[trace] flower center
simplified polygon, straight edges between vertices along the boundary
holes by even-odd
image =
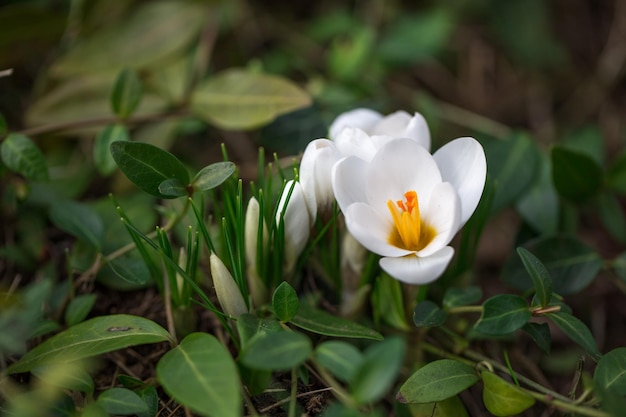
[[[387,202],[387,206],[392,216],[394,222],[394,226],[390,233],[388,240],[394,246],[413,251],[418,251],[424,248],[434,239],[436,232],[434,228],[426,223],[421,219],[417,194],[414,190],[404,193],[405,200],[398,200],[394,203],[391,199]]]

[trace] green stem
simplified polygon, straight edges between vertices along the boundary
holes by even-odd
[[[296,417],[297,382],[297,373],[296,368],[292,368],[291,373],[291,388],[289,408],[288,413],[288,417]]]
[[[349,394],[325,369],[314,362],[315,369],[321,377],[326,385],[327,386],[332,388],[332,390],[340,401],[347,406],[352,409],[358,409],[358,404]]]

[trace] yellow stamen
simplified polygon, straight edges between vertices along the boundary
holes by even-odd
[[[419,204],[416,191],[411,190],[404,194],[405,200],[396,200],[395,206],[391,199],[387,202],[387,206],[393,218],[394,226],[388,238],[390,244],[407,250],[418,251],[424,248],[434,239],[436,232],[433,227],[423,222],[420,215]]]

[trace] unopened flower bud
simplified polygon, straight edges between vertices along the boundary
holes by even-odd
[[[219,257],[213,253],[210,254],[210,267],[216,294],[224,313],[236,318],[240,315],[249,312],[239,288],[235,282],[233,277]]]

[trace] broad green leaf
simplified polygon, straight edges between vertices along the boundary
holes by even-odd
[[[376,55],[384,61],[393,65],[411,65],[430,59],[443,49],[454,27],[455,17],[445,8],[433,8],[433,10],[401,16],[389,29],[383,32]]]
[[[507,382],[492,372],[484,371],[480,374],[483,382],[483,401],[488,411],[495,416],[503,417],[516,415],[531,407],[535,402],[534,398],[519,388]]]
[[[536,256],[523,247],[518,247],[517,252],[529,275],[533,282],[537,297],[541,307],[547,306],[552,297],[552,280],[547,269]]]
[[[110,268],[116,276],[131,284],[144,285],[151,279],[150,271],[142,258],[134,256],[123,256],[114,259],[107,262],[106,266]]]
[[[411,417],[469,417],[469,415],[464,404],[458,396],[453,396],[442,401],[420,404],[409,404],[410,414]]]
[[[314,352],[316,361],[322,366],[331,372],[337,378],[342,381],[350,383],[354,378],[357,371],[363,362],[363,355],[354,345],[341,341],[326,341],[318,345]]]
[[[352,380],[350,386],[350,391],[354,399],[360,404],[376,403],[392,386],[395,382],[399,371],[403,362],[405,350],[405,343],[400,337],[391,337],[379,342],[375,343],[368,347],[364,354],[363,360]]]
[[[281,321],[286,322],[290,321],[297,313],[299,308],[299,300],[295,289],[284,280],[276,289],[272,297],[272,306],[276,315]]]
[[[598,213],[608,233],[621,244],[626,244],[626,217],[620,201],[615,195],[606,192],[601,194],[597,200]]]
[[[371,61],[370,57],[375,39],[374,32],[371,28],[364,26],[347,33],[343,36],[334,39],[327,53],[327,63],[329,73],[335,78],[344,82],[359,78],[367,66]]]
[[[561,295],[573,294],[581,291],[591,283],[603,265],[603,260],[594,250],[574,237],[566,236],[555,236],[536,239],[523,244],[524,248],[532,252],[545,265],[552,279],[552,287],[554,292]],[[518,256],[512,256],[505,265],[501,276],[504,282],[512,287],[522,291],[527,291],[534,287],[522,262]]]
[[[20,134],[9,134],[0,145],[0,155],[4,164],[11,170],[16,172],[33,181],[44,181],[48,180],[48,169],[43,155],[39,149],[31,139],[24,135]]]
[[[612,260],[611,265],[613,269],[617,275],[622,281],[626,282],[626,252],[623,252],[616,257],[616,258]]]
[[[618,192],[622,194],[626,194],[626,151],[624,151],[613,161],[608,170],[607,177],[607,185],[613,190]]]
[[[520,296],[508,294],[503,294],[491,297],[483,303],[483,311],[479,321],[475,324],[475,329],[481,333],[492,336],[499,336],[509,334],[519,329],[527,323],[531,317],[531,312],[527,302]]]
[[[54,64],[52,70],[55,74],[72,75],[79,73],[119,69],[124,67],[137,68],[160,64],[182,52],[197,39],[210,8],[201,2],[183,2],[171,0],[161,0],[143,3],[128,16],[108,23],[102,30],[95,31],[87,37],[83,37],[63,56]]]
[[[229,161],[220,162],[214,163],[203,168],[197,173],[192,182],[192,184],[196,190],[205,191],[212,189],[220,185],[230,177],[235,172],[236,168],[235,164]]]
[[[96,294],[84,294],[74,297],[69,303],[65,312],[65,321],[68,326],[71,326],[77,324],[85,319],[91,310],[96,300]]]
[[[480,287],[476,286],[471,286],[464,288],[449,288],[444,294],[442,305],[446,309],[473,304],[479,302],[482,297],[482,291]]]
[[[48,339],[28,352],[17,362],[7,368],[7,373],[18,373],[27,372],[35,367],[47,364],[68,362],[90,357],[135,345],[167,341],[171,341],[171,337],[162,327],[150,320],[140,317],[129,315],[120,314],[93,318],[71,327]]]
[[[308,337],[301,333],[284,331],[262,334],[255,336],[241,354],[240,359],[245,366],[255,369],[266,370],[288,370],[296,367],[303,363],[310,355],[312,351],[311,341]]]
[[[137,108],[142,98],[143,88],[141,81],[136,71],[125,67],[118,75],[113,86],[110,99],[113,112],[120,118],[125,119],[132,115]]]
[[[518,199],[515,207],[526,223],[539,234],[544,235],[553,235],[558,231],[560,218],[560,201],[552,180],[552,170],[550,158],[542,152],[538,161],[538,173],[535,181],[527,191]]]
[[[593,378],[594,383],[602,387],[607,390],[611,390],[617,394],[622,396],[626,396],[626,347],[621,347],[612,350],[604,355],[599,361],[595,370]]]
[[[84,407],[81,412],[81,417],[111,417],[97,402],[91,402]]]
[[[598,349],[596,342],[588,327],[579,319],[568,313],[562,311],[545,315],[572,340],[585,349],[590,356],[595,360],[598,361],[602,356]]]
[[[414,310],[413,319],[414,324],[418,327],[437,327],[442,325],[445,321],[447,317],[447,313],[438,306],[438,305],[431,301],[425,300],[417,304]]]
[[[354,338],[361,338],[378,340],[382,340],[383,336],[379,333],[368,327],[360,325],[353,321],[341,318],[320,310],[316,309],[305,304],[301,304],[297,315],[292,318],[291,323],[305,330],[328,336]]]
[[[374,319],[377,324],[380,319],[398,329],[406,331],[410,329],[406,316],[403,295],[403,288],[400,282],[387,274],[381,274],[375,281],[373,290],[371,296],[371,301],[373,309]],[[364,290],[368,291],[366,287],[360,287]]]
[[[525,134],[517,132],[505,140],[493,140],[485,142],[484,146],[487,160],[489,178],[493,181],[495,191],[490,212],[495,213],[511,205],[526,192],[536,179],[537,169],[541,161],[539,152],[534,142]]]
[[[570,132],[566,133],[565,138],[561,143],[563,147],[586,155],[593,159],[597,164],[601,166],[605,165],[605,154],[606,156],[605,142],[601,131],[598,124],[588,124]]]
[[[547,323],[539,323],[527,322],[522,328],[535,342],[539,347],[545,354],[549,354],[551,347],[551,334],[550,329]]]
[[[429,363],[412,374],[406,382],[401,387],[397,397],[398,400],[403,403],[427,403],[441,401],[451,397],[463,391],[476,383],[479,379],[476,373],[472,367],[463,363],[454,360],[446,359],[434,361]]]
[[[278,116],[310,105],[311,99],[308,93],[284,78],[272,75],[255,73],[237,69],[231,69],[213,76],[199,86],[193,93],[191,99],[191,109],[195,114],[220,128],[237,130],[252,129],[263,125],[273,120]]]
[[[112,142],[119,141],[129,141],[129,135],[125,126],[120,124],[113,124],[107,126],[98,133],[95,140],[93,152],[94,162],[100,174],[107,176],[113,173],[117,167],[117,166],[110,152],[110,146]]]
[[[85,368],[83,361],[76,361],[68,363],[61,363],[38,366],[31,370],[32,374],[36,376],[48,384],[60,388],[82,392],[89,394],[93,394],[94,390],[94,384],[93,380]]]
[[[200,415],[211,417],[239,417],[242,412],[242,402],[238,372],[235,364],[230,353],[214,336],[204,333],[192,333],[183,340],[181,344],[164,355],[157,365],[157,378],[168,394],[178,402],[192,409]]]
[[[602,167],[588,155],[557,146],[551,150],[552,166],[552,176],[556,189],[560,195],[567,199],[576,203],[581,203],[590,199],[598,193],[602,185],[603,179],[603,174]]]
[[[114,415],[135,415],[139,417],[149,417],[149,410],[147,405],[139,395],[132,391],[126,388],[110,388],[99,395],[96,403],[108,413]]]
[[[171,196],[163,195],[159,190],[159,186],[165,181],[171,179],[177,179],[181,184],[189,184],[189,176],[187,170],[177,158],[170,153],[155,146],[146,143],[117,141],[112,143],[110,147],[112,156],[119,167],[130,180],[142,190],[152,195],[163,198],[172,198]]]
[[[102,220],[96,212],[88,206],[78,202],[67,200],[58,200],[53,203],[50,209],[50,218],[54,224],[62,230],[89,244],[96,249],[101,250],[104,232],[104,225]]]
[[[242,349],[245,349],[247,345],[252,339],[252,338],[258,334],[274,333],[283,330],[279,321],[273,318],[260,318],[254,315],[247,313],[237,316],[237,328],[241,342]]]
[[[186,184],[181,183],[179,179],[175,178],[170,178],[172,179],[167,179],[160,183],[158,187],[158,192],[167,198],[175,198],[179,197],[188,196],[188,192]]]

